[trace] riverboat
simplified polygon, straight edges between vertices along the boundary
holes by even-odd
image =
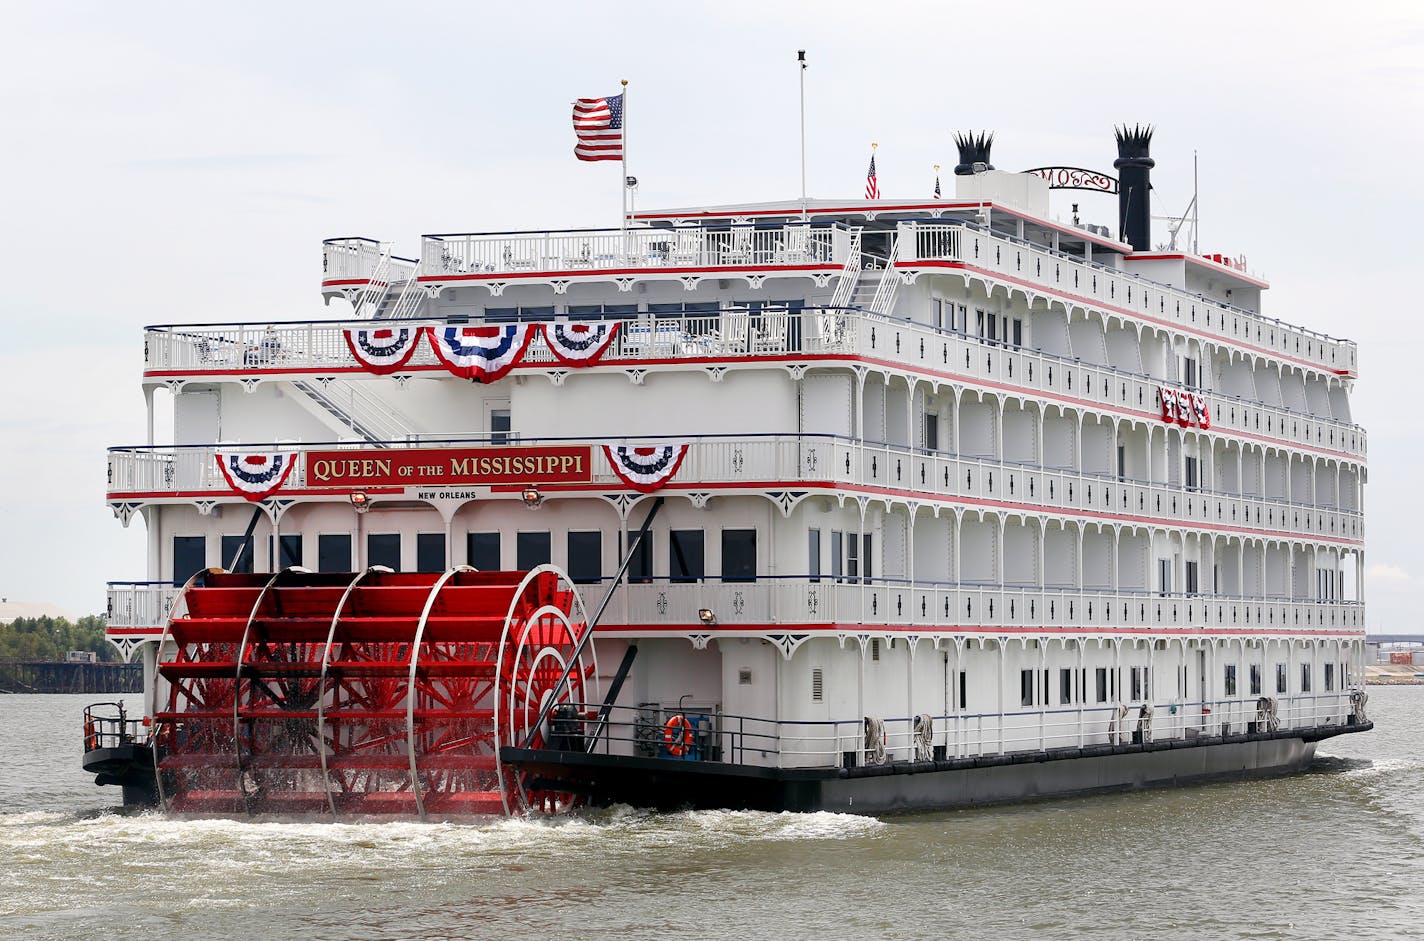
[[[627,212],[619,229],[424,235],[413,258],[370,238],[325,240],[320,288],[340,319],[156,325],[145,328],[142,384],[149,415],[172,408],[173,440],[109,449],[106,501],[123,525],[143,520],[149,581],[109,584],[108,638],[146,668],[144,716],[86,719],[88,763],[128,795],[181,813],[459,816],[615,804],[887,813],[1303,769],[1322,738],[1369,729],[1362,684],[1365,433],[1350,416],[1357,346],[1266,315],[1263,281],[1238,258],[1151,244],[1149,128],[1118,129],[1117,173],[994,170],[989,135],[961,135],[952,197],[824,199]],[[1119,228],[1054,221],[1051,185],[1116,191]]]

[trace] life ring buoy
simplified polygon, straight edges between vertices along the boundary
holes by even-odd
[[[667,751],[672,757],[682,757],[690,750],[692,742],[692,726],[688,719],[683,714],[677,714],[669,718],[664,728],[664,744]]]

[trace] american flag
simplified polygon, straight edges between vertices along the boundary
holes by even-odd
[[[865,199],[880,199],[880,194],[874,153],[872,153],[867,176],[865,194]]]
[[[584,161],[623,160],[623,94],[614,96],[605,98],[582,98],[575,101],[573,109],[573,125],[578,141],[574,152],[578,159]]]

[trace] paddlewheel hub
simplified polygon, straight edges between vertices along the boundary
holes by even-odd
[[[546,705],[596,700],[597,666],[591,642],[578,649],[588,629],[586,613],[571,580],[553,565],[526,572],[482,572],[464,567],[440,574],[394,573],[378,567],[353,575],[287,570],[273,575],[202,572],[185,585],[166,630],[155,677],[155,758],[162,804],[179,813],[454,816],[565,810],[578,803],[574,796],[549,790],[499,761],[500,745],[543,746],[545,731],[536,725]]]

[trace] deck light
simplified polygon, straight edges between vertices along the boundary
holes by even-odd
[[[356,512],[363,514],[369,510],[370,504],[370,499],[367,493],[363,491],[353,491],[349,497],[351,503]]]
[[[698,612],[698,616],[701,623],[707,626],[713,626],[716,622],[715,612],[709,608],[700,608]]]
[[[543,498],[541,492],[535,487],[531,486],[523,489],[521,493],[521,498],[525,506],[531,509],[536,509],[541,505]]]

